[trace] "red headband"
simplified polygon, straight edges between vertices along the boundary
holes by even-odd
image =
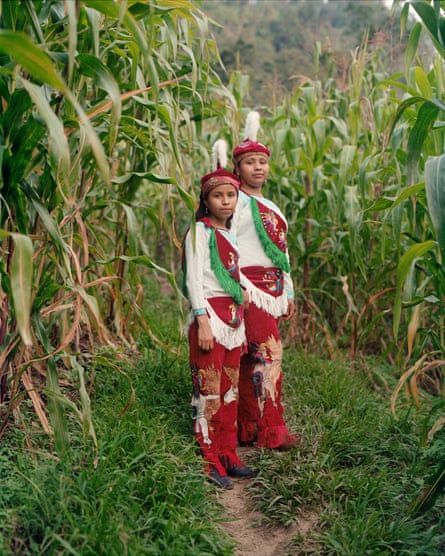
[[[213,188],[214,188],[220,185],[227,184],[233,185],[238,191],[240,186],[239,180],[235,174],[224,169],[220,167],[216,170],[203,176],[200,181],[201,185],[201,193],[204,198]]]
[[[254,141],[250,139],[245,139],[242,143],[237,146],[233,151],[233,158],[238,162],[247,155],[254,153],[260,153],[270,156],[270,150],[266,146],[261,143]]]

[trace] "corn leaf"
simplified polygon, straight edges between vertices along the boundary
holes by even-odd
[[[111,152],[116,140],[121,114],[121,100],[120,91],[115,79],[110,71],[103,62],[94,56],[86,54],[81,54],[77,56],[77,61],[83,74],[92,77],[97,85],[108,93],[112,103],[110,127],[109,140],[109,152]]]
[[[28,35],[22,32],[16,32],[5,30],[0,30],[0,52],[4,53],[12,58],[21,65],[36,79],[42,83],[46,83],[59,91],[64,93],[68,90],[64,81],[54,68],[54,64],[52,60],[42,49],[32,42]]]
[[[51,357],[48,361],[48,365],[46,377],[46,394],[48,402],[48,412],[54,436],[56,450],[60,458],[64,461],[70,454],[70,444],[69,439],[68,424],[64,405],[61,401],[62,394],[59,383],[57,369],[54,361]]]
[[[420,157],[420,156],[424,142],[430,131],[437,117],[439,111],[439,107],[436,102],[425,101],[420,108],[414,125],[409,135],[407,149],[407,164],[408,184],[412,185],[415,168]],[[445,110],[445,105],[442,105],[442,110]]]
[[[439,155],[441,156],[428,158],[425,165],[425,182],[427,201],[430,216],[440,248],[441,254],[442,265],[445,265],[445,155]]]
[[[63,189],[68,189],[71,185],[69,181],[70,163],[70,152],[67,140],[62,123],[53,111],[45,96],[44,91],[39,87],[25,79],[21,79],[21,82],[29,94],[39,111],[47,126],[49,137],[49,149],[53,165],[56,171],[56,175],[60,177],[59,182]]]
[[[436,11],[431,5],[424,1],[412,2],[411,4],[417,13],[428,32],[433,43],[442,58],[445,58],[444,37],[441,31],[441,23],[439,14]]]
[[[396,284],[396,293],[394,305],[394,321],[393,325],[394,337],[397,338],[401,315],[403,286],[409,277],[417,261],[438,244],[434,241],[430,240],[425,242],[412,245],[403,255],[400,260],[397,267]]]
[[[33,245],[31,239],[24,235],[13,233],[12,237],[14,241],[14,250],[12,255],[11,268],[11,290],[18,330],[25,345],[29,346],[32,345],[32,336],[30,324],[31,304],[31,294],[33,270]]]

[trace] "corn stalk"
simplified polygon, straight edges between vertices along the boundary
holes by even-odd
[[[154,247],[162,233],[172,234],[172,227],[165,228],[164,210],[172,198],[179,198],[191,211],[194,197],[189,184],[182,185],[194,147],[189,135],[197,126],[193,123],[214,115],[211,95],[217,91],[222,99],[230,97],[209,65],[216,52],[213,43],[205,41],[206,17],[188,0],[127,1],[78,0],[31,2],[0,1],[0,61],[3,71],[0,77],[0,400],[0,435],[13,415],[18,416],[23,398],[29,396],[45,430],[55,438],[55,446],[60,457],[69,457],[66,411],[72,411],[82,425],[86,440],[97,441],[85,386],[86,369],[95,365],[97,346],[106,346],[119,354],[118,346],[135,349],[140,329],[150,332],[144,313],[143,284],[147,274],[162,275],[175,287],[174,268],[169,268],[169,260],[156,261]],[[79,389],[79,401],[74,404],[64,395],[61,384],[69,384]]]

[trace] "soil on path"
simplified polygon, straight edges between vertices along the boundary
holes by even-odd
[[[237,547],[233,556],[285,556],[289,554],[297,554],[291,547],[292,539],[297,535],[305,537],[307,533],[317,523],[317,516],[310,514],[288,527],[280,526],[272,526],[261,524],[265,517],[259,512],[254,510],[247,486],[249,481],[241,480],[234,480],[234,490],[219,491],[225,510],[227,521],[223,522],[223,526],[236,543]],[[238,449],[241,460],[246,460],[246,452],[242,454],[242,449]]]

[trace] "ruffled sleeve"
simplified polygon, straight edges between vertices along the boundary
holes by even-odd
[[[209,250],[208,243],[209,237],[208,232],[204,226],[198,224],[189,230],[185,239],[186,280],[185,278],[188,299],[190,303],[192,311],[199,311],[206,308],[207,305],[204,293],[204,276],[205,262],[209,260]]]

